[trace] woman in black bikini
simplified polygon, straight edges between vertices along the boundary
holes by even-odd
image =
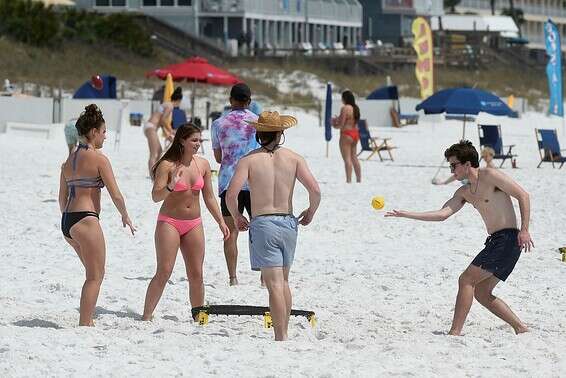
[[[136,231],[128,215],[123,197],[118,187],[108,158],[96,150],[101,148],[106,138],[106,126],[101,112],[96,105],[92,104],[85,108],[76,123],[80,142],[75,152],[71,153],[62,167],[60,179],[59,202],[62,215],[61,228],[66,241],[74,248],[86,270],[86,278],[82,290],[80,304],[80,326],[94,326],[93,319],[95,306],[104,274],[105,260],[105,240],[99,221],[101,188],[106,186],[110,195],[122,218],[123,227],[129,226],[132,234]]]

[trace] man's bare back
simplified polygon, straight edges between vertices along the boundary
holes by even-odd
[[[241,160],[241,164],[245,164],[248,171],[248,183],[251,195],[252,215],[256,216],[268,214],[293,214],[292,202],[295,183],[297,176],[298,167],[303,160],[299,155],[286,148],[279,147],[273,152],[268,152],[262,148],[255,150]]]
[[[282,148],[280,142],[284,129],[296,125],[296,118],[289,116],[279,116],[278,112],[263,112],[257,122],[250,123],[260,129],[272,127],[275,131],[263,131],[256,134],[261,147],[240,159],[225,196],[227,205],[239,231],[249,230],[250,262],[252,270],[261,270],[263,278],[268,289],[270,309],[273,319],[275,340],[286,340],[292,301],[291,291],[288,282],[289,273],[293,262],[297,240],[298,224],[305,226],[311,222],[320,202],[320,189],[304,158],[288,149]],[[297,218],[293,214],[293,193],[296,179],[308,190],[309,206]],[[238,210],[238,194],[246,180],[250,191],[252,214],[252,218],[249,222]]]
[[[486,226],[487,233],[492,234],[499,230],[511,228],[518,228],[516,216],[511,199],[509,194],[497,185],[505,186],[506,176],[491,168],[483,168],[478,170],[478,180],[474,183],[469,183],[457,190],[454,196],[458,197],[474,206],[481,216]]]

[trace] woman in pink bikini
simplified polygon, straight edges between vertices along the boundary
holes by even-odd
[[[342,93],[342,99],[343,105],[339,116],[332,119],[332,126],[340,130],[339,146],[345,164],[346,178],[347,183],[351,183],[352,169],[354,169],[357,183],[361,182],[361,167],[357,155],[357,144],[360,138],[357,124],[360,118],[360,111],[355,102],[355,98],[352,92],[348,90]]]
[[[208,161],[196,155],[201,143],[201,130],[192,124],[186,124],[177,129],[172,144],[152,169],[153,186],[152,197],[155,202],[163,202],[158,216],[155,234],[155,241],[157,260],[157,270],[148,287],[145,300],[143,320],[151,320],[154,311],[172,272],[179,247],[184,260],[189,286],[189,296],[192,307],[203,306],[204,300],[203,266],[205,247],[203,230],[200,212],[200,194],[202,190],[204,203],[219,226],[225,241],[229,236],[229,230],[223,219],[221,212],[214,195],[211,180],[211,169]]]

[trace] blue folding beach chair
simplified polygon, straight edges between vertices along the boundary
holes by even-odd
[[[566,150],[561,150],[558,140],[557,135],[556,129],[535,129],[539,153],[541,160],[537,168],[539,168],[543,162],[551,162],[554,169],[556,163],[560,163],[559,168],[563,168],[562,167],[566,161],[566,157],[563,156],[561,152]]]
[[[518,156],[512,153],[512,148],[516,145],[503,145],[501,134],[501,129],[500,125],[478,125],[478,129],[480,144],[481,148],[485,147],[489,147],[493,149],[495,153],[494,159],[501,159],[502,161],[499,167],[503,167],[504,162],[508,159]]]
[[[365,151],[371,152],[369,156],[364,160],[369,160],[373,155],[378,154],[380,161],[387,160],[394,161],[391,151],[397,147],[392,146],[387,143],[392,138],[383,138],[371,137],[367,123],[366,119],[359,119],[357,126],[359,131],[361,146],[362,148],[358,154],[358,156]],[[389,155],[390,159],[384,159],[381,154],[382,151],[386,151]]]

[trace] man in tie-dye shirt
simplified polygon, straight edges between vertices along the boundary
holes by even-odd
[[[225,202],[226,191],[234,173],[237,164],[240,159],[251,151],[259,147],[255,137],[255,129],[245,121],[257,121],[258,116],[248,110],[251,99],[251,90],[246,84],[240,83],[233,86],[230,93],[231,111],[213,122],[211,128],[211,136],[215,159],[220,165],[218,180],[218,190],[221,201],[221,208],[224,219],[230,230],[230,237],[224,243],[224,251],[231,285],[238,285],[236,269],[238,252],[237,245],[238,230]],[[244,207],[251,218],[251,206],[250,193],[246,183],[238,195],[239,212],[243,213]]]

